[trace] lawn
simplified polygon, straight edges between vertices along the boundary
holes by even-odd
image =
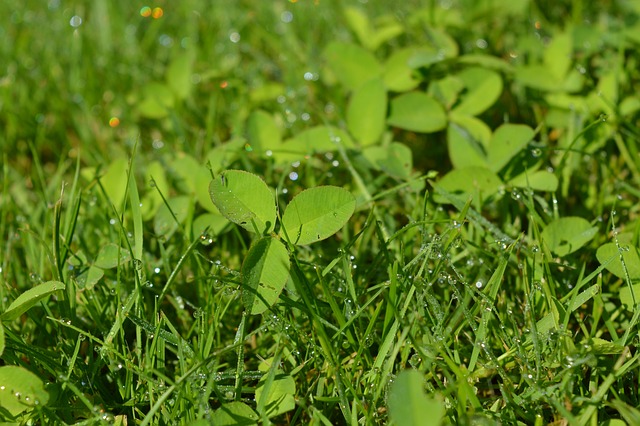
[[[395,425],[495,424],[640,425],[640,94],[640,1],[461,0],[384,2],[371,0],[163,1],[148,4],[121,0],[10,0],[0,3],[0,180],[0,420],[1,424],[230,425],[240,424]]]

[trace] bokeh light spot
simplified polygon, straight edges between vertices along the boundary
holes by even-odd
[[[120,124],[120,120],[119,118],[114,116],[109,119],[109,126],[113,128],[118,127]]]
[[[164,14],[164,12],[162,8],[160,7],[155,7],[152,12],[152,16],[154,19],[158,19],[162,17]]]
[[[152,13],[152,9],[148,6],[145,6],[140,9],[140,15],[143,17],[150,17]]]

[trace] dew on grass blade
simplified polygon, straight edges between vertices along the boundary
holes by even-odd
[[[82,24],[83,20],[80,16],[76,15],[75,15],[70,19],[69,23],[73,28],[77,28]]]

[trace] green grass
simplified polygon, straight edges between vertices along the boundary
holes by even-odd
[[[422,424],[610,424],[640,424],[640,365],[638,352],[640,256],[639,58],[640,8],[635,2],[530,1],[376,2],[336,1],[211,2],[191,0],[146,5],[104,0],[64,2],[53,0],[0,3],[0,145],[3,149],[0,198],[0,420],[13,424],[221,424],[233,414],[252,424]],[[210,197],[209,183],[230,168],[258,174],[274,193],[280,225],[287,204],[304,189],[328,185],[346,188],[356,199],[355,213],[335,235],[314,244],[296,246],[279,225],[270,229],[289,254],[290,274],[278,301],[254,316],[242,293],[251,291],[242,272],[257,235],[221,216]]]

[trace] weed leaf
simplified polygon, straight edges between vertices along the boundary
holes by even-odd
[[[276,302],[288,278],[290,266],[287,249],[282,242],[272,237],[264,237],[253,244],[246,256],[242,266],[243,287],[242,298],[245,308],[252,314],[259,314],[263,312]]]
[[[294,397],[295,391],[295,382],[293,377],[280,373],[276,375],[268,388],[268,392],[264,406],[268,417],[273,417],[292,410],[295,408],[295,401]],[[267,374],[259,382],[255,392],[255,400],[260,401],[266,388]]]
[[[488,164],[490,169],[496,172],[500,170],[531,141],[534,135],[534,131],[528,126],[524,125],[504,124],[495,131],[489,145],[488,158]]]
[[[349,220],[355,209],[356,201],[353,195],[345,189],[333,186],[320,186],[305,190],[292,199],[286,208],[282,218],[282,227],[286,232],[286,236],[281,229],[281,236],[288,237],[291,242],[298,245],[310,244],[327,238],[335,233]]]
[[[362,146],[373,144],[380,138],[385,128],[385,119],[387,111],[387,92],[381,79],[375,78],[364,84],[354,92],[350,100],[347,110],[347,123],[349,131]]]
[[[464,70],[456,76],[465,84],[466,91],[459,104],[455,107],[454,112],[461,114],[470,115],[474,116],[480,114],[489,108],[498,99],[502,92],[503,86],[502,80],[499,74],[494,71],[478,67],[475,67]]]
[[[5,312],[0,315],[0,319],[4,321],[10,321],[15,319],[42,300],[56,291],[65,289],[65,284],[58,281],[48,281],[26,291],[16,298],[9,306]]]
[[[211,418],[211,423],[205,423],[208,424],[213,424],[223,426],[233,426],[237,425],[244,426],[256,425],[259,418],[253,409],[247,405],[239,401],[234,401],[229,403],[223,404],[220,408],[216,410]]]
[[[418,372],[414,370],[404,370],[398,376],[391,387],[388,398],[389,412],[392,420],[396,425],[413,426],[435,426],[440,425],[445,412],[444,404],[440,401],[426,396],[423,389],[423,376]]]
[[[22,367],[16,366],[2,366],[0,370],[0,407],[9,412],[12,416],[16,416],[28,409],[32,409],[37,405],[45,405],[49,399],[49,394],[45,391],[42,380],[38,376]]]
[[[564,217],[555,220],[546,226],[542,233],[542,237],[552,252],[559,256],[564,256],[574,252],[581,248],[595,236],[598,230],[597,226],[593,228],[587,220],[579,217]]]
[[[103,269],[108,269],[116,267],[119,264],[125,263],[130,260],[130,253],[116,244],[114,243],[109,243],[102,247],[96,258],[95,265],[96,266]]]
[[[387,121],[390,125],[414,132],[431,133],[444,129],[447,123],[447,118],[444,110],[440,104],[430,96],[425,93],[416,91],[404,94],[394,98],[391,102],[391,111],[390,116]]]
[[[382,72],[382,68],[373,54],[362,47],[352,44],[336,42],[331,42],[324,51],[324,56],[327,61],[328,65],[342,85],[349,90],[355,90],[370,79],[380,76]]]
[[[250,231],[265,234],[271,232],[275,226],[276,213],[274,197],[271,191],[264,181],[254,174],[239,170],[227,170],[222,173],[211,182],[209,188],[211,199],[224,217]]]

